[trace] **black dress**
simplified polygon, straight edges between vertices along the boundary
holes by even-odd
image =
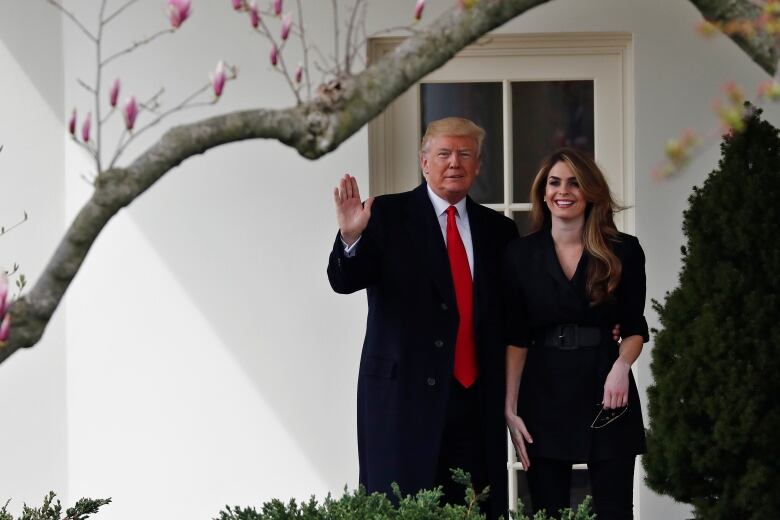
[[[524,421],[535,442],[527,445],[529,456],[576,462],[585,462],[639,454],[645,451],[645,437],[639,398],[633,375],[629,374],[628,410],[620,417],[599,430],[590,427],[600,408],[605,380],[618,354],[618,344],[612,340],[611,328],[619,322],[623,338],[638,334],[648,341],[648,327],[643,315],[645,296],[644,252],[635,237],[621,233],[612,248],[622,263],[622,276],[619,286],[605,302],[595,306],[590,305],[585,290],[588,256],[584,251],[571,281],[566,278],[558,260],[549,228],[515,240],[509,246],[505,255],[504,278],[508,313],[507,344],[529,348],[521,380],[517,412]],[[531,342],[546,328],[561,324],[572,324],[601,328],[601,343],[594,348],[563,350]]]

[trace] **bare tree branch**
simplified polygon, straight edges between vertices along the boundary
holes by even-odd
[[[120,57],[133,51],[137,48],[150,43],[160,36],[173,33],[175,29],[170,28],[159,31],[148,37],[138,41],[133,42],[129,47],[117,52],[101,61],[101,66],[104,66],[108,64],[112,61]]]
[[[337,0],[331,0],[333,13],[334,31],[334,47],[336,70],[336,75],[339,76],[341,72],[340,68],[339,49],[339,25],[338,4]]]
[[[72,12],[64,8],[64,6],[59,2],[55,0],[47,0],[50,4],[54,6],[58,9],[65,15],[73,21],[77,26],[91,41],[96,42],[98,38],[90,32]]]
[[[309,58],[309,49],[306,40],[303,15],[303,10],[301,0],[296,0],[298,15],[299,30],[298,32],[303,54],[303,71],[307,92],[306,97],[307,101],[311,99],[312,91],[311,79],[309,67],[310,67]]]
[[[106,25],[118,16],[126,9],[139,0],[128,0],[126,3],[118,8],[110,15],[100,22],[104,25]]]
[[[313,99],[298,106],[280,110],[259,109],[234,112],[172,128],[127,167],[106,170],[97,177],[93,194],[74,219],[39,279],[27,294],[16,301],[11,308],[13,323],[8,341],[0,347],[0,363],[20,348],[31,347],[37,343],[92,245],[108,221],[120,210],[142,194],[164,175],[187,159],[224,144],[249,139],[274,139],[294,148],[304,157],[314,159],[333,151],[421,78],[443,65],[459,51],[485,34],[515,17],[550,0],[483,0],[467,10],[455,9],[449,11],[358,75],[321,87]]]

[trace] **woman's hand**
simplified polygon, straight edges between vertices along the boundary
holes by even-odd
[[[523,420],[517,415],[512,413],[507,413],[505,417],[512,441],[525,470],[528,470],[530,466],[530,460],[527,453],[526,447],[526,443],[533,443],[533,440],[525,425]]]
[[[630,365],[619,357],[614,363],[607,377],[604,385],[603,404],[603,409],[609,409],[622,407],[627,405],[629,380]]]

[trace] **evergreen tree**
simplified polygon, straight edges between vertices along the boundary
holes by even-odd
[[[687,247],[682,248],[683,265],[678,287],[666,295],[664,305],[654,302],[663,329],[656,332],[652,358],[653,385],[648,389],[650,422],[648,449],[644,462],[649,487],[694,506],[696,518],[717,519],[757,519],[780,518],[780,410],[777,403],[780,392],[780,140],[777,129],[759,118],[761,111],[748,106],[744,131],[727,136],[721,146],[722,156],[719,166],[689,198],[690,206],[683,216]]]

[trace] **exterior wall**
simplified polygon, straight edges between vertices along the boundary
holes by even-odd
[[[17,2],[12,11],[0,16],[0,141],[3,148],[0,157],[0,223],[7,228],[21,219],[25,210],[30,215],[27,222],[0,238],[0,268],[10,270],[15,262],[30,280],[35,280],[47,261],[52,245],[64,229],[63,180],[63,76],[62,55],[58,51],[62,37],[60,17],[42,2]],[[10,498],[9,512],[20,513],[23,502],[36,503],[51,489],[63,496],[67,493],[66,462],[67,458],[66,415],[65,345],[64,338],[65,313],[62,308],[50,325],[48,334],[33,350],[18,352],[0,368],[0,505]]]
[[[3,422],[31,427],[4,428],[0,435],[0,495],[31,503],[51,487],[69,502],[81,496],[114,497],[102,516],[123,520],[152,512],[161,517],[210,517],[226,504],[254,505],[273,497],[308,497],[356,485],[355,381],[366,311],[364,295],[338,296],[330,292],[325,275],[326,258],[336,231],[330,192],[343,172],[353,173],[367,188],[368,140],[365,128],[328,157],[311,163],[278,143],[259,141],[231,144],[184,162],[106,226],[40,345],[15,355],[0,367],[0,396]],[[500,28],[505,33],[535,32],[627,31],[634,34],[636,231],[647,253],[649,297],[659,298],[677,282],[681,216],[690,188],[717,164],[718,148],[714,142],[683,175],[657,185],[648,174],[662,155],[664,141],[688,127],[706,131],[718,125],[709,107],[724,81],[736,78],[751,90],[765,75],[725,37],[705,43],[692,32],[699,14],[684,0],[555,0]],[[83,115],[90,105],[75,79],[91,77],[92,54],[80,31],[34,1],[0,21],[0,64],[18,73],[2,75],[1,114],[17,125],[0,129],[0,165],[5,195],[0,220],[8,224],[22,207],[30,211],[32,222],[0,240],[3,264],[18,259],[33,280],[63,230],[90,192],[81,176],[92,169],[81,150],[69,143],[62,149],[63,121],[75,105]],[[228,84],[219,106],[182,113],[137,139],[123,165],[171,125],[238,108],[289,105],[293,100],[280,76],[269,70],[267,44],[251,32],[245,17],[233,13],[228,2],[194,2],[194,13],[179,32],[118,62],[106,72],[106,84],[121,76],[124,99],[131,91],[145,99],[165,85],[164,103],[172,104],[203,84],[219,58],[240,66],[240,80]],[[113,25],[106,44],[114,50],[166,26],[161,0],[141,0]],[[414,2],[371,2],[367,31],[409,23]],[[642,488],[638,505],[644,518],[685,518],[687,509]],[[321,21],[330,15],[326,2],[307,3],[306,20]],[[641,387],[648,385],[650,343],[636,368]],[[68,7],[91,21],[93,1],[71,0]],[[449,0],[429,0],[425,15],[428,20],[453,3]],[[310,23],[306,34],[315,40],[330,31],[330,24]],[[117,116],[106,128],[109,143],[119,138]],[[63,40],[64,56],[44,53]],[[769,118],[778,125],[780,112],[773,108]]]

